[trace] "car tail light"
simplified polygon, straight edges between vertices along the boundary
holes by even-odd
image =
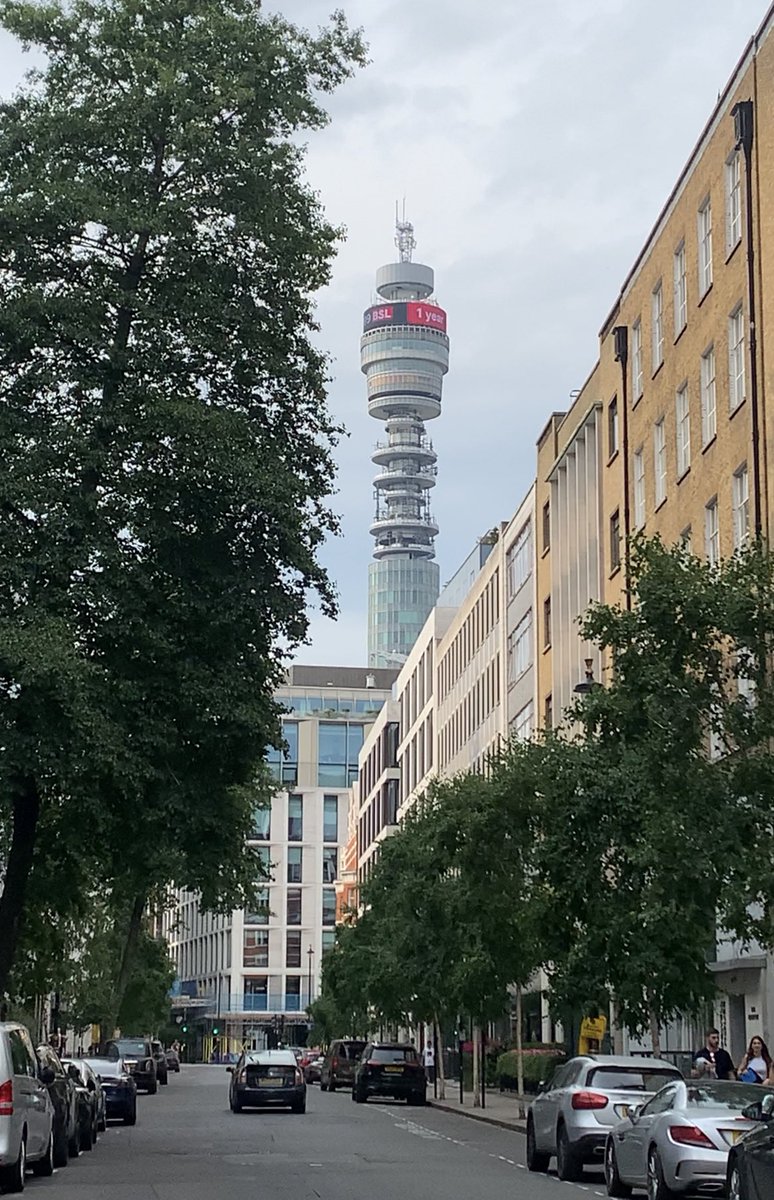
[[[304,1079],[302,1071],[300,1069],[296,1069],[295,1074],[295,1082],[297,1085],[303,1083]]]
[[[0,1116],[12,1116],[14,1111],[13,1102],[13,1081],[10,1079],[0,1086]]]
[[[669,1134],[672,1141],[681,1145],[713,1149],[717,1148],[704,1131],[695,1126],[671,1126],[669,1129]]]
[[[339,1065],[338,1058],[334,1056],[331,1062],[331,1069],[335,1071],[338,1067]]]
[[[609,1104],[609,1098],[605,1095],[598,1092],[583,1090],[573,1094],[572,1099],[572,1108],[579,1110],[597,1110],[604,1109]]]
[[[370,1067],[376,1067],[382,1065],[379,1060],[368,1060],[366,1065]]]
[[[238,1078],[238,1082],[242,1083],[246,1082],[247,1074],[245,1068],[240,1073]]]

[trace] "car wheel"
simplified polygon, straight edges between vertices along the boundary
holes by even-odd
[[[136,1102],[128,1109],[123,1118],[123,1124],[127,1126],[132,1126],[136,1125],[137,1115]]]
[[[99,1119],[97,1126],[98,1132],[105,1132],[107,1128],[106,1114],[104,1112]]]
[[[727,1176],[727,1192],[728,1200],[742,1200],[741,1185],[741,1174],[739,1168],[738,1161],[734,1159],[729,1162]]]
[[[164,1073],[158,1077],[158,1083],[162,1086],[167,1086],[169,1081],[168,1078],[168,1074]]]
[[[665,1182],[662,1165],[656,1147],[652,1145],[648,1153],[647,1168],[647,1192],[648,1200],[674,1200],[676,1193]]]
[[[291,1106],[291,1111],[295,1114],[304,1114],[306,1111],[306,1102],[302,1101]]]
[[[75,1158],[79,1157],[81,1150],[81,1134],[80,1127],[77,1126],[72,1136],[68,1141],[68,1154],[70,1158]]]
[[[550,1155],[537,1151],[533,1119],[528,1118],[526,1140],[526,1164],[529,1171],[545,1173],[548,1170]]]
[[[230,1108],[233,1113],[238,1113],[242,1112],[242,1105],[241,1101],[237,1098],[230,1098]]]
[[[334,1093],[336,1089],[336,1082],[332,1075],[329,1080],[328,1089],[330,1093]]]
[[[622,1182],[619,1174],[614,1144],[612,1138],[608,1138],[605,1146],[604,1161],[604,1170],[607,1192],[608,1196],[625,1200],[632,1195],[632,1188]]]
[[[157,1081],[155,1078],[148,1086],[146,1090],[148,1095],[152,1095],[156,1094],[157,1090]]]
[[[26,1142],[22,1139],[17,1160],[10,1166],[0,1169],[0,1186],[5,1193],[20,1193],[24,1191],[25,1183],[26,1159]]]
[[[355,1102],[359,1104],[363,1104],[367,1102],[367,1096],[364,1090],[356,1086],[353,1093]]]
[[[69,1160],[67,1139],[64,1129],[62,1129],[54,1132],[54,1146],[53,1155],[55,1168],[61,1168],[67,1166]]]
[[[328,1088],[328,1084],[321,1081],[320,1082],[320,1088],[321,1092],[327,1092]]]
[[[575,1182],[581,1179],[583,1171],[582,1163],[570,1142],[565,1126],[563,1124],[558,1128],[557,1139],[557,1174],[560,1180],[570,1182]]]
[[[49,1138],[46,1151],[43,1157],[32,1165],[33,1174],[38,1177],[49,1177],[53,1175],[54,1171],[53,1132]]]

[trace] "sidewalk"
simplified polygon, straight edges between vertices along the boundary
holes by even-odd
[[[484,1108],[473,1108],[472,1094],[466,1092],[460,1105],[458,1086],[447,1081],[446,1092],[446,1100],[434,1099],[428,1087],[428,1105],[443,1111],[454,1113],[476,1120],[520,1133],[526,1133],[525,1107],[530,1101],[530,1097],[525,1100],[511,1093],[501,1093],[497,1090],[487,1089]]]

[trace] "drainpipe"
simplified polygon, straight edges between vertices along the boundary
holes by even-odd
[[[750,387],[754,499],[754,527],[756,539],[760,539],[762,532],[762,506],[760,448],[760,433],[757,350],[757,319],[755,301],[755,252],[753,210],[753,185],[752,152],[754,133],[754,108],[752,99],[737,102],[732,111],[737,150],[742,150],[745,162],[746,194],[746,223],[750,365]]]
[[[623,490],[624,494],[623,507],[624,564],[626,608],[630,611],[632,605],[630,581],[630,546],[631,526],[629,484],[629,433],[628,410],[628,327],[624,325],[613,328],[615,355],[615,360],[621,364],[621,444],[623,459]]]

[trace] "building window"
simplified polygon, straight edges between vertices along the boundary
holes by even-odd
[[[322,922],[323,926],[334,926],[336,922],[336,894],[334,888],[324,887],[322,890]]]
[[[294,888],[287,891],[287,916],[286,925],[302,925],[302,892],[300,888]]]
[[[733,514],[734,536],[734,548],[739,549],[746,543],[749,537],[749,479],[747,465],[745,463],[733,476]]]
[[[295,884],[302,882],[302,851],[301,847],[289,847],[287,853],[288,857],[287,864],[287,882]]]
[[[551,597],[549,596],[544,600],[543,607],[543,625],[544,639],[543,643],[545,649],[551,646],[552,631],[551,628]]]
[[[641,321],[638,317],[632,327],[631,361],[632,381],[631,380],[633,403],[637,403],[643,393],[643,365],[642,342],[642,328]]]
[[[300,1011],[301,981],[300,976],[286,976],[285,1010],[289,1012],[295,1012]]]
[[[544,727],[547,729],[553,729],[553,706],[552,695],[550,694],[545,697],[544,704]]]
[[[285,748],[281,749],[269,748],[266,754],[266,759],[269,769],[276,780],[282,784],[296,785],[298,776],[298,723],[291,721],[282,721],[282,736],[286,744]]]
[[[364,741],[364,729],[362,724],[343,721],[333,722],[320,721],[318,728],[318,787],[348,787],[357,780],[358,764],[358,755]]]
[[[655,485],[655,504],[657,508],[665,499],[667,488],[667,460],[666,447],[665,424],[663,416],[654,426],[654,463]]]
[[[611,572],[620,568],[621,560],[621,545],[620,514],[618,508],[610,517],[610,552]]]
[[[338,807],[339,803],[337,795],[325,795],[323,801],[323,841],[327,843],[330,842],[338,842]]]
[[[322,930],[322,941],[321,943],[322,955],[333,948],[335,944],[336,934],[335,930]]]
[[[288,841],[301,841],[303,838],[303,797],[299,794],[290,794],[288,800]]]
[[[707,293],[713,282],[712,239],[712,212],[710,198],[707,197],[698,212],[697,232],[698,236],[698,272],[699,294],[701,298]]]
[[[301,941],[302,935],[300,930],[288,930],[286,933],[286,968],[293,969],[297,969],[301,967],[301,956],[302,950]]]
[[[729,408],[732,413],[745,400],[745,362],[744,333],[744,317],[742,305],[740,303],[729,318],[728,327],[729,379]]]
[[[508,596],[509,601],[515,595],[530,576],[532,571],[532,524],[529,520],[523,527],[507,552],[506,561]]]
[[[644,450],[641,446],[634,454],[633,459],[634,520],[636,529],[644,527],[646,516],[645,483],[645,459]]]
[[[244,924],[248,926],[251,925],[267,925],[269,921],[270,910],[269,889],[265,888],[256,891],[253,900],[253,907],[245,910],[244,915]]]
[[[682,549],[688,554],[692,554],[692,532],[690,524],[680,533],[680,544]]]
[[[254,809],[253,816],[253,826],[251,834],[251,838],[254,840],[270,841],[271,815],[271,805],[266,806]]]
[[[673,261],[674,283],[674,317],[675,337],[679,336],[687,323],[687,283],[685,242],[682,241],[675,252]]]
[[[609,458],[616,454],[619,448],[619,426],[617,397],[614,397],[608,407],[608,440]]]
[[[688,385],[686,381],[676,392],[676,435],[677,457],[677,475],[679,480],[688,470],[691,462],[690,427],[690,413],[689,408]]]
[[[269,950],[269,931],[264,929],[245,929],[243,935],[243,967],[250,968],[267,967]]]
[[[715,355],[714,346],[710,346],[704,353],[701,360],[701,404],[702,426],[702,443],[705,447],[713,440],[717,432]]]
[[[534,724],[534,709],[533,702],[531,699],[516,715],[511,724],[511,731],[518,740],[528,740],[532,735]]]
[[[718,505],[717,497],[714,497],[705,507],[705,550],[708,563],[713,566],[718,564],[720,560],[720,539]]]
[[[663,289],[662,282],[660,279],[652,293],[651,303],[652,321],[652,374],[656,372],[663,362],[664,337],[663,320]]]
[[[542,515],[542,548],[544,552],[549,549],[551,541],[550,512],[550,501],[546,501],[543,506]]]
[[[329,884],[335,882],[338,874],[338,849],[335,847],[325,847],[323,850],[323,883]]]
[[[514,630],[508,636],[508,683],[514,683],[532,664],[532,613],[530,609],[525,615]]]
[[[726,217],[727,239],[727,254],[741,241],[742,231],[741,186],[741,158],[739,150],[735,150],[726,162]]]

